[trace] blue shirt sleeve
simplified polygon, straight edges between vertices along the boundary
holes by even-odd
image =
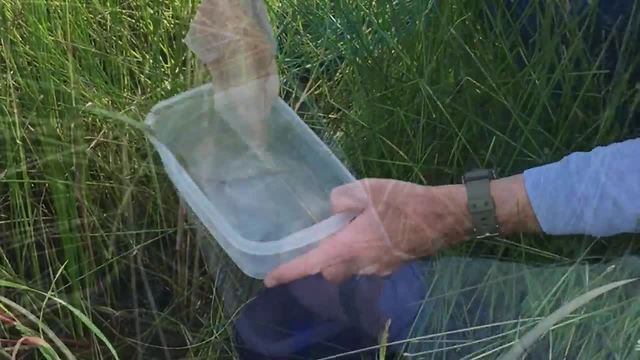
[[[534,211],[544,232],[551,235],[588,235],[602,237],[626,233],[640,233],[640,138],[638,138],[593,149],[589,152],[579,152],[573,153],[554,163],[530,169],[524,172],[525,187]]]

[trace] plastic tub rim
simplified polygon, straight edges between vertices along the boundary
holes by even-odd
[[[357,213],[345,213],[335,214],[326,219],[311,226],[290,234],[279,240],[267,242],[257,242],[251,241],[238,234],[224,218],[206,196],[176,159],[171,151],[158,139],[150,133],[149,138],[161,157],[168,175],[173,181],[176,188],[181,195],[193,209],[196,215],[200,219],[215,238],[223,237],[228,243],[247,255],[256,255],[260,256],[284,254],[298,250],[318,242],[330,236],[338,231],[359,214]],[[278,98],[273,106],[279,106],[296,123],[298,131],[305,132],[308,139],[314,142],[317,149],[326,152],[350,181],[356,180],[342,163],[320,138],[313,132],[282,99]],[[152,108],[145,121],[153,133],[153,126],[156,121],[155,113],[158,109],[169,106],[185,97],[204,91],[213,89],[212,84],[208,83],[189,90],[159,102]],[[203,214],[212,214],[207,216]]]

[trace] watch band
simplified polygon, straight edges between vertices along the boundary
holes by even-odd
[[[493,237],[499,235],[499,225],[498,227],[495,211],[495,205],[490,190],[490,181],[496,178],[494,171],[485,169],[478,169],[469,172],[464,175],[463,180],[467,193],[468,207],[471,216],[473,227],[473,234],[474,238],[478,238]]]

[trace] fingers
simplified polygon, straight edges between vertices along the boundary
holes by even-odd
[[[272,287],[291,282],[302,278],[320,273],[329,281],[339,283],[358,272],[358,264],[362,264],[362,259],[371,258],[368,254],[372,251],[376,252],[381,250],[383,253],[387,250],[379,248],[380,240],[371,236],[371,214],[366,212],[361,216],[357,218],[343,229],[332,236],[322,241],[317,248],[279,267],[267,276],[265,280],[265,286]]]
[[[339,246],[333,246],[330,238],[315,249],[287,263],[280,266],[274,270],[265,278],[264,282],[266,287],[274,287],[282,284],[289,283],[296,280],[319,273],[322,269],[327,267],[336,262],[340,257],[340,250]]]
[[[350,264],[346,262],[341,262],[328,267],[324,270],[322,270],[322,274],[325,279],[330,282],[337,285],[341,283],[354,274],[350,268]]]
[[[363,255],[358,253],[358,250],[351,245],[355,242],[359,241],[365,234],[367,223],[363,218],[359,218],[332,236],[322,241],[318,247],[286,264],[281,265],[273,271],[266,277],[264,282],[266,287],[273,287],[293,281],[322,272],[323,276],[328,280],[334,282],[340,282],[353,273],[354,269],[351,269],[349,264],[352,264],[357,257]]]

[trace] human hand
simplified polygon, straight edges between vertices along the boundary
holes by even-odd
[[[321,242],[318,247],[294,260],[275,269],[265,278],[265,286],[272,287],[308,276],[321,273],[327,280],[338,283],[352,275],[387,275],[409,260],[434,254],[438,249],[470,238],[473,231],[472,221],[467,206],[467,195],[464,185],[422,186],[401,181],[381,179],[366,179],[334,189],[331,198],[334,213],[359,211],[360,215],[339,232]],[[496,208],[496,217],[503,236],[519,232],[542,233],[525,188],[522,174],[491,181],[491,192]]]
[[[338,283],[353,275],[387,275],[409,260],[419,257],[431,255],[442,247],[465,239],[471,228],[471,221],[466,208],[466,192],[459,186],[442,186],[436,187],[422,186],[402,181],[379,179],[367,179],[336,188],[330,196],[334,213],[353,211],[360,211],[360,215],[342,230],[320,243],[317,248],[274,270],[265,280],[266,286],[271,287],[293,281],[308,276],[321,273],[327,280]]]

